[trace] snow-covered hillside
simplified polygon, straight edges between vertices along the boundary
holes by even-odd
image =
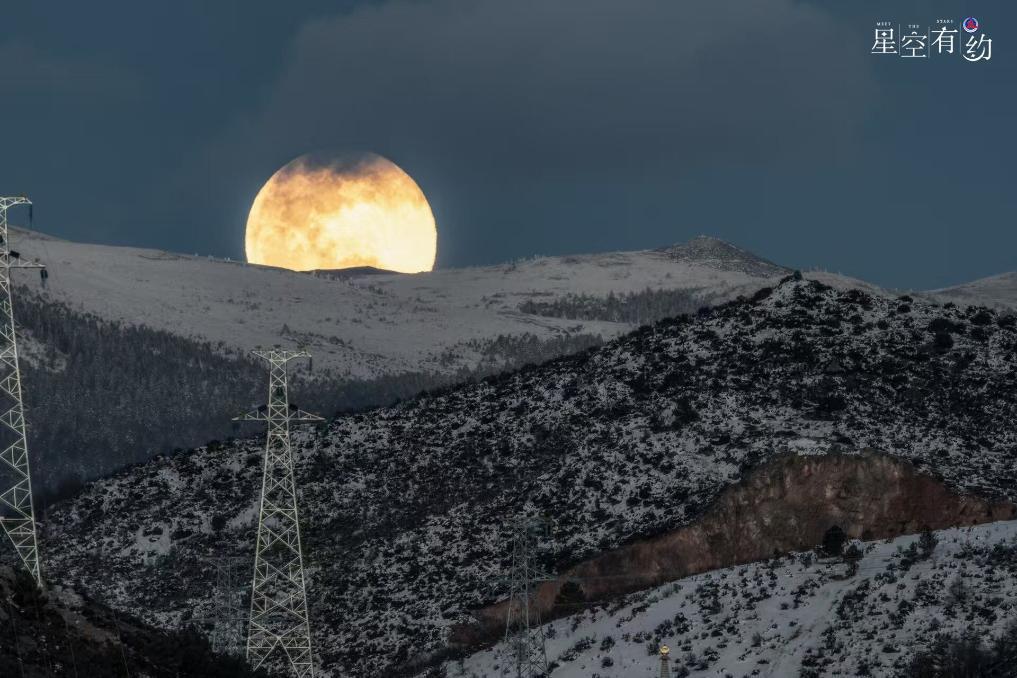
[[[442,270],[417,275],[373,273],[340,278],[314,275],[170,252],[74,243],[23,230],[12,230],[14,244],[25,258],[44,260],[52,270],[44,292],[48,298],[103,318],[196,338],[246,351],[252,347],[304,343],[320,367],[331,368],[338,377],[364,378],[409,372],[453,373],[478,367],[486,343],[501,335],[532,334],[542,339],[580,334],[598,335],[608,339],[633,329],[638,323],[556,317],[521,312],[518,307],[526,301],[548,301],[575,294],[599,298],[659,289],[687,291],[703,304],[720,302],[757,289],[789,271],[720,241],[705,237],[671,249],[560,257],[539,257],[498,266]],[[41,280],[28,272],[18,279],[41,292]]]
[[[325,414],[390,404],[425,390],[460,383],[582,350],[645,324],[753,293],[789,271],[727,243],[707,237],[656,250],[559,257],[539,257],[503,265],[404,275],[365,270],[307,274],[160,251],[73,243],[14,228],[12,242],[26,259],[41,259],[51,266],[46,286],[35,272],[19,272],[15,314],[21,326],[30,432],[37,488],[63,494],[81,480],[98,477],[161,452],[230,436],[229,418],[262,399],[263,369],[243,357],[257,345],[304,345],[315,355],[313,374],[302,365],[296,397],[306,406]],[[809,276],[838,289],[858,288],[879,297],[887,291],[841,275],[816,271]],[[965,301],[977,300],[982,291],[993,306],[1008,293],[990,281],[973,283]]]
[[[469,380],[581,350],[660,317],[676,315],[756,289],[785,270],[716,239],[702,238],[666,250],[530,260],[501,266],[404,275],[362,270],[314,275],[157,251],[73,243],[13,228],[12,241],[25,259],[41,259],[51,267],[46,286],[34,271],[18,272],[15,314],[20,324],[36,488],[63,494],[74,485],[175,448],[189,447],[231,435],[229,418],[263,399],[265,371],[244,356],[255,346],[304,344],[314,356],[314,372],[300,364],[298,402],[323,414],[388,404],[428,389]]]
[[[793,276],[751,298],[641,329],[597,349],[381,409],[338,417],[323,432],[301,431],[295,435],[316,644],[324,675],[380,676],[391,667],[440,657],[454,627],[472,621],[471,611],[503,596],[509,544],[508,520],[522,513],[554,516],[551,568],[556,571],[635,539],[667,532],[699,518],[723,491],[774,457],[872,449],[907,460],[956,490],[1014,499],[1017,482],[1017,405],[1017,320],[986,309],[945,306],[831,288]],[[157,459],[100,482],[50,515],[45,536],[48,572],[102,592],[103,597],[154,622],[174,625],[207,613],[209,568],[197,559],[210,553],[251,552],[262,444],[257,438]]]
[[[979,304],[1002,309],[1017,309],[1017,272],[1010,272],[977,280],[957,286],[932,291],[928,293],[931,297],[945,301],[953,301],[959,304]]]
[[[301,343],[338,377],[363,379],[388,374],[436,372],[446,374],[475,369],[485,358],[484,346],[498,336],[533,335],[541,339],[586,334],[610,339],[648,320],[621,322],[595,317],[567,317],[520,311],[530,302],[533,308],[576,295],[596,300],[653,290],[686,291],[690,304],[716,304],[756,291],[790,271],[717,239],[702,236],[680,245],[652,250],[554,257],[536,257],[496,266],[449,269],[413,275],[371,272],[339,276],[307,274],[188,254],[71,242],[20,229],[12,229],[13,243],[27,259],[41,259],[51,267],[45,297],[108,320],[143,326],[242,350],[257,346]],[[1015,285],[990,279],[930,294],[934,297],[996,306],[1017,304]],[[814,272],[813,278],[840,289],[859,288],[878,295],[880,288],[836,273]],[[41,280],[27,273],[18,279],[41,292]]]
[[[655,678],[660,675],[659,646],[668,645],[672,650],[672,676],[744,677],[894,676],[907,667],[916,653],[929,651],[943,642],[938,635],[957,637],[972,632],[987,643],[1017,621],[1017,522],[1002,522],[940,531],[920,549],[918,535],[859,544],[863,557],[853,562],[812,552],[796,553],[766,561],[705,573],[604,604],[590,605],[578,613],[542,626],[552,678]],[[505,643],[444,666],[448,678],[490,678],[513,675],[511,646]]]

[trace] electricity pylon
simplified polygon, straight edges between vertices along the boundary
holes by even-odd
[[[220,654],[237,655],[242,654],[245,617],[242,611],[242,595],[237,585],[238,579],[234,572],[246,562],[246,558],[234,556],[223,556],[209,559],[216,569],[216,582],[214,592],[213,627],[211,639],[213,651]]]
[[[507,611],[505,640],[512,653],[516,678],[542,678],[548,675],[548,664],[544,635],[539,616],[539,610],[534,600],[535,590],[539,582],[552,580],[539,567],[537,561],[539,540],[546,532],[546,523],[541,519],[523,518],[513,522],[510,526],[513,532],[509,601]]]
[[[43,586],[40,571],[36,524],[34,513],[18,352],[12,302],[11,268],[44,268],[41,264],[22,262],[18,253],[10,249],[7,218],[7,209],[17,205],[32,205],[31,201],[23,197],[0,197],[0,399],[6,408],[0,416],[0,445],[4,446],[0,456],[0,522],[13,543],[18,554],[38,585]]]
[[[660,678],[671,678],[670,667],[669,669],[670,653],[670,647],[663,645],[659,648],[660,664]]]
[[[267,361],[270,367],[268,404],[238,417],[233,421],[266,421],[268,430],[264,464],[247,645],[247,659],[254,669],[261,667],[277,649],[282,649],[297,678],[313,677],[314,673],[297,503],[297,498],[290,438],[290,424],[298,422],[319,422],[325,420],[289,405],[287,385],[287,362],[299,358],[310,358],[309,353],[274,349],[252,352]]]

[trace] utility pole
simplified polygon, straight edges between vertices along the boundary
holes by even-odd
[[[223,556],[208,559],[216,569],[216,582],[214,592],[213,627],[211,639],[213,652],[222,654],[238,656],[242,654],[245,619],[242,609],[242,595],[238,587],[238,578],[235,573],[248,559],[237,556]]]
[[[533,518],[523,518],[512,522],[512,558],[510,576],[510,591],[507,611],[505,640],[512,652],[516,678],[542,678],[548,675],[548,664],[544,635],[534,597],[536,586],[543,581],[548,581],[552,578],[541,571],[537,562],[539,540],[546,532],[546,522]]]
[[[0,400],[4,401],[0,409],[0,447],[4,448],[0,454],[0,522],[24,564],[41,589],[42,584],[26,434],[20,370],[12,302],[11,269],[20,268],[44,269],[41,264],[22,262],[19,253],[10,249],[7,216],[8,209],[17,205],[32,205],[31,201],[22,197],[0,197]]]
[[[321,422],[322,418],[302,411],[289,404],[287,385],[287,362],[299,358],[310,358],[309,353],[275,349],[252,352],[269,363],[270,371],[268,404],[239,417],[233,421],[267,421],[267,438],[264,464],[247,645],[247,658],[253,669],[260,668],[278,648],[283,651],[297,678],[313,678],[314,674],[293,461],[290,438],[290,424],[298,422]]]
[[[671,677],[669,666],[670,656],[669,658],[670,649],[667,645],[663,645],[659,648],[660,662],[660,678],[669,678]]]

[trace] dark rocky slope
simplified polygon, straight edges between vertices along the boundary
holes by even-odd
[[[0,566],[0,676],[7,678],[122,678],[126,676],[147,676],[153,678],[268,678],[264,672],[252,673],[241,659],[214,656],[204,637],[193,632],[168,632],[153,628],[127,615],[119,614],[69,589],[57,586],[42,593],[28,575]]]
[[[41,508],[80,489],[84,481],[101,477],[132,464],[143,462],[158,454],[232,435],[230,419],[265,397],[267,372],[259,360],[220,344],[216,345],[141,326],[109,321],[37,295],[22,287],[15,298],[15,312],[21,331],[22,366],[34,484]],[[381,376],[366,380],[350,380],[320,369],[310,373],[306,364],[296,366],[291,398],[309,410],[328,412],[358,410],[390,404],[436,386],[466,382],[489,374],[499,366],[519,366],[538,359],[555,357],[601,343],[600,338],[585,334],[548,340],[525,334],[493,337],[473,347],[485,357],[478,369],[453,375],[419,372]]]
[[[450,628],[471,621],[470,610],[493,604],[503,592],[508,556],[506,521],[525,512],[554,516],[545,566],[557,572],[627,543],[669,532],[697,518],[725,489],[774,456],[855,452],[868,448],[903,459],[957,492],[1014,500],[1017,450],[1017,336],[1014,319],[988,310],[873,297],[857,291],[840,292],[793,276],[774,289],[700,314],[659,322],[600,348],[458,389],[423,396],[393,408],[343,416],[321,431],[295,434],[316,647],[327,674],[372,676],[430,661],[446,651]],[[96,484],[52,514],[44,539],[50,572],[78,582],[151,622],[174,625],[207,613],[210,573],[197,562],[198,554],[251,550],[260,468],[260,438],[158,459]]]

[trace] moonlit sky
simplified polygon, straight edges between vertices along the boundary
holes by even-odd
[[[6,3],[0,44],[1,120],[5,136],[0,161],[0,193],[28,193],[36,202],[36,227],[66,238],[242,258],[245,218],[258,189],[279,167],[306,151],[364,149],[389,157],[415,179],[431,203],[439,229],[438,267],[487,264],[523,256],[655,247],[703,234],[717,235],[790,267],[820,266],[891,286],[929,288],[1017,269],[1017,61],[1017,9],[1012,2],[781,0],[687,2],[683,0],[427,0],[361,3],[311,0],[299,3],[178,0],[172,3]],[[917,61],[869,55],[875,20],[928,22],[976,14],[994,45],[993,61],[970,64],[959,58]]]

